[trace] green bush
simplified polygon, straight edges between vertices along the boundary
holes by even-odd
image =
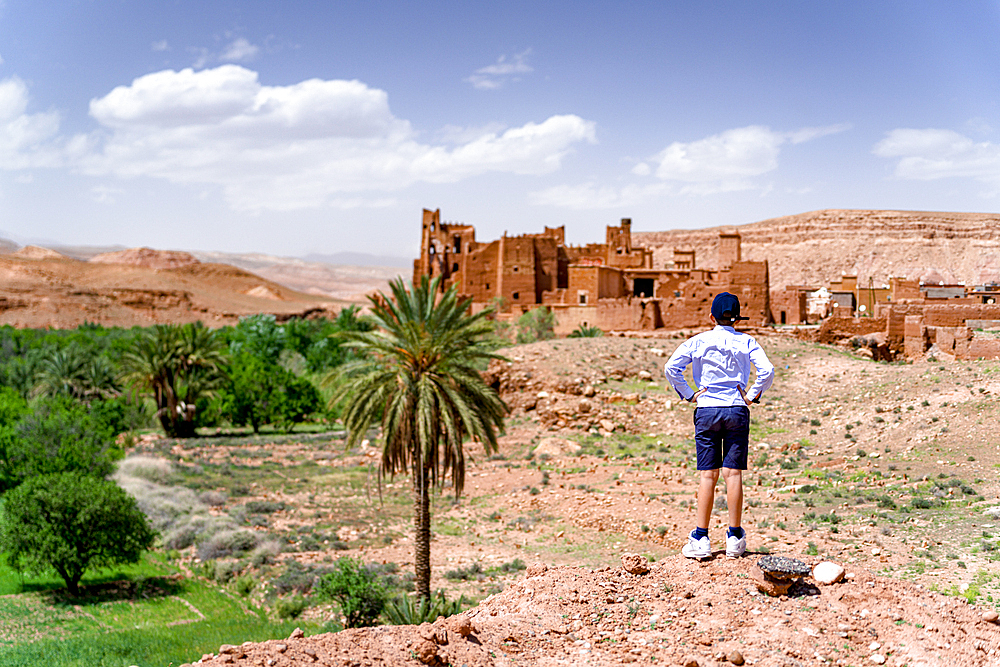
[[[426,622],[432,622],[439,616],[449,617],[460,612],[465,601],[464,597],[449,602],[443,590],[439,590],[430,598],[425,598],[416,603],[411,596],[403,596],[385,605],[385,615],[391,625],[419,625]]]
[[[554,333],[555,317],[549,309],[543,307],[539,307],[525,313],[520,316],[517,322],[517,331],[516,340],[517,344],[523,344],[552,339],[555,335]]]
[[[0,425],[0,492],[11,489],[29,478],[55,473],[74,472],[102,478],[114,472],[115,462],[124,455],[114,442],[114,437],[124,429],[124,408],[98,401],[86,406],[67,397],[41,400],[34,412],[22,412],[16,422]],[[16,402],[6,393],[6,407],[0,407],[0,419],[11,419],[17,410]]]
[[[280,619],[287,620],[296,619],[308,608],[309,604],[307,599],[298,595],[286,598],[279,598],[275,604],[275,612]]]
[[[595,326],[587,326],[581,325],[572,331],[568,336],[570,338],[578,338],[601,337],[604,335],[603,330]]]
[[[335,563],[334,570],[320,579],[316,587],[317,597],[337,602],[345,620],[344,624],[347,628],[373,626],[385,607],[387,599],[386,591],[379,577],[364,567],[360,562],[350,558],[341,558]]]
[[[62,577],[72,595],[78,595],[80,578],[90,568],[138,562],[143,552],[152,546],[155,535],[134,499],[113,482],[74,473],[60,473],[33,477],[5,495],[0,526],[0,550],[8,552],[10,562],[17,567],[37,571],[52,568]]]

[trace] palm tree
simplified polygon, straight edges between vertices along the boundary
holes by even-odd
[[[52,396],[66,396],[79,399],[84,396],[86,387],[87,365],[87,360],[78,347],[70,347],[65,349],[57,349],[41,359],[36,377],[37,381],[34,390],[35,395]]]
[[[324,385],[336,387],[330,407],[344,402],[343,420],[348,432],[347,446],[356,445],[374,422],[380,422],[385,440],[379,475],[411,472],[414,503],[416,589],[419,597],[430,599],[430,486],[440,486],[449,472],[456,498],[463,492],[465,465],[462,442],[468,438],[481,443],[488,454],[497,450],[497,431],[502,431],[507,407],[494,389],[485,383],[476,367],[497,357],[487,337],[491,329],[484,312],[469,314],[470,299],[459,300],[454,287],[439,295],[439,280],[423,278],[419,286],[407,285],[401,278],[390,282],[392,299],[381,293],[370,298],[372,311],[370,318],[377,330],[344,332],[345,345],[361,353],[360,358],[332,371],[324,380]]]
[[[224,378],[222,367],[225,362],[225,347],[221,340],[201,322],[181,325],[157,325],[141,333],[129,350],[122,357],[123,382],[137,389],[152,390],[157,407],[157,415],[167,435],[171,437],[193,437],[195,433],[195,404],[198,397],[209,395],[219,386]]]

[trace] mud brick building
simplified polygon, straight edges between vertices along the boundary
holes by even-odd
[[[442,277],[443,287],[455,286],[460,294],[472,297],[475,309],[498,303],[501,318],[513,318],[540,305],[551,310],[557,319],[556,333],[565,334],[580,326],[595,326],[605,330],[673,329],[703,327],[707,325],[712,298],[724,290],[738,295],[752,327],[771,322],[768,263],[741,261],[739,234],[720,234],[720,254],[723,266],[711,269],[697,267],[694,250],[675,249],[674,260],[663,267],[654,267],[652,250],[632,244],[631,219],[625,218],[616,226],[608,226],[604,243],[592,243],[579,246],[565,244],[565,227],[545,228],[539,233],[503,237],[489,242],[478,242],[472,225],[440,222],[440,210],[423,210],[420,257],[414,261],[414,281],[424,276]]]

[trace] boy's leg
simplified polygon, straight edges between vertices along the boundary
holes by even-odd
[[[712,470],[701,470],[698,492],[697,517],[697,527],[705,529],[709,527],[711,512],[714,502],[715,487],[719,478],[720,472],[719,468]]]
[[[722,474],[726,484],[728,512],[729,516],[729,526],[735,528],[741,527],[743,496],[742,470],[723,467]]]

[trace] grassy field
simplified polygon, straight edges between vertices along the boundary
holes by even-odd
[[[152,554],[136,565],[88,575],[82,582],[86,593],[79,599],[67,599],[60,580],[54,577],[23,577],[5,563],[0,564],[0,663],[6,667],[58,666],[63,667],[122,667],[131,665],[164,667],[189,662],[204,653],[216,651],[220,644],[287,637],[297,625],[315,633],[319,628],[294,622],[272,622],[262,611],[220,586],[183,576],[159,554]]]

